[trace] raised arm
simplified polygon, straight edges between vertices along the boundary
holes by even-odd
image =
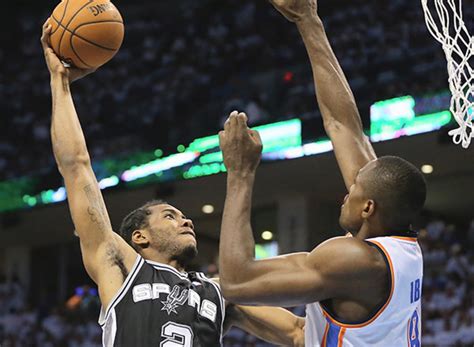
[[[261,339],[276,345],[304,347],[304,333],[305,319],[297,316],[289,311],[282,308],[270,307],[257,307],[234,305],[230,304],[226,309],[226,327],[236,326],[249,333]]]
[[[295,22],[301,35],[308,53],[312,68],[318,104],[323,118],[325,129],[332,142],[337,160],[347,188],[353,184],[358,171],[370,161],[377,158],[370,142],[363,132],[363,127],[354,97],[349,85],[328,40],[321,20],[317,14],[317,0],[271,0],[276,9],[291,21]]]
[[[49,38],[51,27],[47,21],[43,27],[43,33],[41,39],[47,65],[51,75],[52,113],[51,136],[54,155],[60,172],[64,179],[68,197],[69,208],[80,242],[85,268],[90,276],[98,285],[102,302],[105,307],[121,286],[128,270],[132,268],[136,255],[132,248],[127,245],[125,241],[113,232],[103,199],[95,176],[93,172],[83,133],[75,110],[69,85],[71,80],[79,78],[91,72],[76,69],[72,70],[65,68],[49,46]]]
[[[341,297],[359,299],[360,293],[370,292],[371,279],[378,272],[385,274],[385,264],[374,259],[372,249],[363,242],[355,238],[345,237],[333,239],[324,243],[309,253],[299,253],[262,260],[255,260],[255,245],[250,220],[253,183],[262,148],[258,133],[247,128],[245,115],[233,112],[226,123],[224,131],[220,133],[220,143],[227,171],[227,191],[222,222],[219,254],[220,282],[224,297],[230,301],[241,304],[255,304],[277,306],[290,306],[309,303],[335,297]]]

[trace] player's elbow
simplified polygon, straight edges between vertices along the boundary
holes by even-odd
[[[239,304],[245,304],[246,302],[245,291],[242,291],[242,286],[224,281],[221,280],[220,286],[221,286],[222,293],[225,299],[230,302],[232,303]]]
[[[325,130],[328,134],[333,134],[341,131],[343,127],[343,124],[339,121],[333,117],[326,117],[324,118],[323,119],[323,125]]]
[[[246,305],[251,305],[260,303],[259,298],[261,297],[260,288],[255,287],[255,282],[253,281],[238,283],[226,283],[221,281],[221,287],[222,293],[225,299],[230,302],[235,304]]]
[[[90,158],[87,152],[85,153],[57,154],[55,155],[58,166],[61,172],[72,171],[76,171],[82,168],[91,166]]]

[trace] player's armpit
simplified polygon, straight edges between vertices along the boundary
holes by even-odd
[[[249,333],[266,341],[277,345],[292,346],[304,346],[304,331],[305,319],[297,316],[289,311],[282,308],[272,307],[259,307],[231,305],[226,308],[226,317],[225,324],[227,329],[231,326],[236,326]]]
[[[238,276],[234,276],[231,282],[221,282],[224,295],[229,301],[241,304],[255,304],[277,306],[292,306],[310,303],[337,297],[352,298],[358,298],[357,294],[365,290],[369,291],[372,280],[386,277],[386,265],[377,252],[363,242],[355,238],[342,237],[329,240],[320,245],[310,253],[303,253],[287,255],[263,260],[255,260],[247,264],[247,271]]]

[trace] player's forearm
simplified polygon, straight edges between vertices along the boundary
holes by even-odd
[[[227,179],[227,193],[225,203],[221,230],[220,247],[220,261],[219,259],[221,285],[225,293],[229,289],[231,285],[240,283],[244,281],[249,269],[248,267],[254,258],[254,251],[255,243],[250,222],[252,195],[255,173],[247,175],[242,175],[237,173],[229,172]]]
[[[316,91],[317,99],[328,135],[331,136],[331,125],[336,121],[346,126],[362,135],[362,125],[354,97],[349,85],[336,57],[331,47],[325,32],[323,24],[320,18],[315,15],[307,18],[297,23],[298,29],[303,39],[311,63]]]
[[[277,345],[292,346],[304,346],[304,333],[303,329],[305,322],[304,318],[299,317],[284,309],[273,307],[232,306],[232,312],[235,316],[234,325],[264,340]]]
[[[52,113],[51,136],[54,154],[57,162],[60,169],[70,167],[79,164],[88,164],[90,159],[88,154],[85,140],[75,109],[72,97],[70,90],[68,77],[60,75],[53,75],[51,78],[52,104]]]

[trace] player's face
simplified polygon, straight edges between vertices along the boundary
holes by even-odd
[[[166,204],[161,204],[149,208],[153,212],[149,217],[149,228],[152,247],[157,248],[159,251],[181,260],[191,260],[197,255],[197,245],[196,236],[194,230],[194,226],[191,220],[185,217],[181,211],[170,205]],[[182,256],[187,259],[181,259]]]
[[[339,222],[343,229],[350,232],[355,235],[361,229],[363,222],[362,213],[366,205],[368,199],[364,191],[364,184],[369,176],[372,169],[375,165],[375,161],[372,161],[360,170],[355,180],[354,184],[350,187],[349,192],[345,197],[341,208],[341,212]]]

